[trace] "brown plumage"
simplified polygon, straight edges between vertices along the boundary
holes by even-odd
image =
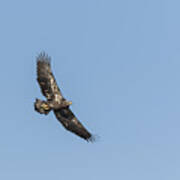
[[[37,58],[37,80],[40,86],[41,91],[44,96],[46,97],[47,101],[36,99],[36,101],[34,105],[35,110],[41,114],[45,114],[46,116],[52,109],[54,113],[59,122],[68,130],[83,138],[88,141],[93,141],[94,137],[87,130],[78,120],[70,109],[71,102],[66,100],[63,96],[57,84],[53,74],[51,70],[50,57],[44,53],[40,53],[40,54]]]

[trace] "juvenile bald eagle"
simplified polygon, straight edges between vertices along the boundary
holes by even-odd
[[[69,105],[70,106],[72,102],[66,100],[63,96],[58,86],[51,70],[50,59],[50,57],[43,52],[37,57],[37,80],[40,86],[41,91],[44,96],[46,97],[47,101],[39,100],[41,99],[36,99],[34,106],[35,110],[41,114],[45,114],[46,115],[52,110],[54,113],[59,122],[68,130],[72,132],[88,141],[92,141],[95,139],[94,138],[78,120],[70,109]]]

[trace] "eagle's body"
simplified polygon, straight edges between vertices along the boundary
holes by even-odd
[[[93,137],[78,120],[72,112],[69,107],[72,103],[73,102],[68,101],[63,97],[54,77],[51,70],[50,59],[45,53],[41,53],[37,58],[37,80],[40,86],[42,94],[46,97],[47,101],[36,99],[36,101],[34,105],[35,110],[41,114],[45,114],[46,115],[52,110],[54,113],[59,122],[61,122],[64,127],[68,130],[83,138],[88,141],[93,141],[94,139]]]

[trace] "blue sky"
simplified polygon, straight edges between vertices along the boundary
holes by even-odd
[[[70,0],[64,1],[56,0],[48,1],[36,0],[26,1],[20,0],[14,1],[0,0],[0,70],[1,92],[0,151],[0,179],[6,180],[15,179],[19,180],[60,179],[96,180],[100,179],[107,180],[111,179],[136,180],[167,180],[171,179],[176,180],[180,179],[180,78],[180,2],[176,0],[135,0],[128,0],[124,1],[116,0]],[[65,130],[51,112],[47,117],[34,112],[33,103],[36,97],[42,98],[36,79],[36,57],[42,50],[48,53],[52,58],[52,67],[58,83],[65,97],[73,102],[72,109],[79,119],[91,132],[101,137],[95,144],[88,143]]]

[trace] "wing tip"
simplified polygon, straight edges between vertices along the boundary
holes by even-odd
[[[87,142],[91,142],[92,143],[96,142],[101,138],[97,135],[91,135],[87,140],[86,138]]]
[[[44,52],[46,51],[41,51],[43,52],[40,52],[36,59],[37,59],[37,62],[44,62],[50,65],[51,59],[50,55],[49,57],[47,53]]]

